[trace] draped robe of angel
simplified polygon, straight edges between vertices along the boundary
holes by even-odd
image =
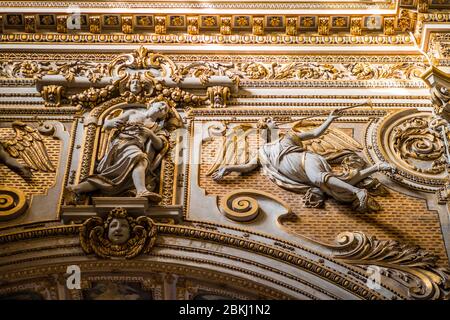
[[[367,211],[368,191],[354,186],[378,170],[391,170],[392,168],[389,164],[383,163],[359,170],[359,168],[346,175],[339,175],[333,172],[331,167],[326,158],[333,160],[358,151],[362,147],[356,142],[337,130],[329,129],[325,137],[320,140],[317,139],[325,133],[333,120],[339,116],[331,113],[327,120],[318,127],[306,132],[301,132],[291,129],[281,138],[273,142],[264,144],[259,150],[258,155],[247,163],[242,165],[223,165],[211,175],[214,180],[219,181],[232,172],[249,172],[261,166],[265,174],[280,187],[294,192],[306,194],[312,203],[322,204],[324,193],[341,202],[352,202],[357,211]]]
[[[86,180],[75,186],[70,186],[69,189],[77,194],[100,190],[103,194],[116,195],[132,190],[136,190],[136,197],[146,197],[153,201],[161,201],[161,196],[153,191],[156,186],[157,175],[156,171],[168,149],[168,133],[158,121],[165,118],[168,114],[169,108],[165,102],[156,102],[147,110],[129,110],[114,118],[105,121],[105,129],[110,129],[110,141],[106,151],[97,166],[95,174],[89,176]]]

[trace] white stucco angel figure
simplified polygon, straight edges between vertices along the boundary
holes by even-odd
[[[323,204],[325,195],[330,196],[340,202],[353,203],[355,210],[364,211],[370,209],[368,189],[358,186],[372,174],[378,171],[395,170],[390,164],[384,162],[365,168],[365,162],[355,153],[363,148],[357,142],[337,129],[328,129],[334,119],[338,118],[339,109],[331,112],[325,122],[315,128],[304,122],[299,122],[280,138],[275,141],[264,144],[259,150],[257,155],[246,164],[236,165],[223,165],[211,175],[215,181],[220,181],[227,175],[233,172],[247,173],[262,166],[263,173],[279,186],[290,191],[305,194],[305,201],[311,206],[317,207]],[[341,163],[344,168],[344,174],[339,174],[333,172],[329,162],[337,159],[342,159]],[[267,129],[275,129],[276,125],[270,118],[266,123]]]
[[[96,168],[96,172],[77,185],[68,186],[68,191],[76,195],[97,191],[109,195],[119,195],[128,191],[133,191],[137,197],[145,197],[154,202],[159,202],[162,196],[154,191],[157,185],[157,171],[164,156],[167,152],[169,147],[168,139],[169,133],[169,126],[181,126],[181,120],[176,112],[165,101],[153,102],[146,110],[141,108],[124,111],[119,115],[105,121],[103,126],[105,141],[106,148]]]

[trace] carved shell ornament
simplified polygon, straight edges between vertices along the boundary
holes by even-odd
[[[128,259],[133,258],[143,253],[148,253],[155,244],[157,228],[152,219],[146,216],[142,216],[135,218],[131,217],[125,209],[121,208],[116,208],[111,211],[106,219],[95,217],[90,218],[85,221],[80,229],[80,241],[83,251],[87,254],[93,253],[102,258],[124,258]]]

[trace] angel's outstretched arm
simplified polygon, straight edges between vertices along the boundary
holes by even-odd
[[[326,120],[318,127],[308,132],[296,133],[298,137],[302,140],[314,139],[319,137],[327,130],[330,125],[334,120],[335,119],[339,117],[339,116],[334,113],[334,111],[332,111]]]
[[[248,163],[241,165],[232,165],[224,166],[219,169],[215,172],[212,175],[213,180],[218,181],[219,181],[225,176],[233,172],[246,173],[250,172],[254,170],[260,166],[258,165],[260,165],[258,156],[253,157]]]

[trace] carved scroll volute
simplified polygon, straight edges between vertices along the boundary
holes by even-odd
[[[27,210],[27,202],[25,194],[20,190],[16,188],[10,187],[0,186],[0,221],[4,221],[9,220],[16,218]]]
[[[395,163],[400,170],[414,176],[424,179],[445,179],[446,161],[444,151],[444,147],[441,136],[436,131],[431,128],[432,117],[431,113],[407,110],[402,112],[396,113],[385,119],[379,126],[377,143],[385,159]]]
[[[256,219],[260,213],[260,208],[256,197],[262,197],[270,199],[282,205],[286,210],[286,214],[292,214],[292,211],[289,205],[281,199],[269,193],[263,191],[250,189],[238,189],[240,190],[233,191],[225,195],[220,202],[219,207],[226,217],[234,221],[241,222],[248,222]]]

